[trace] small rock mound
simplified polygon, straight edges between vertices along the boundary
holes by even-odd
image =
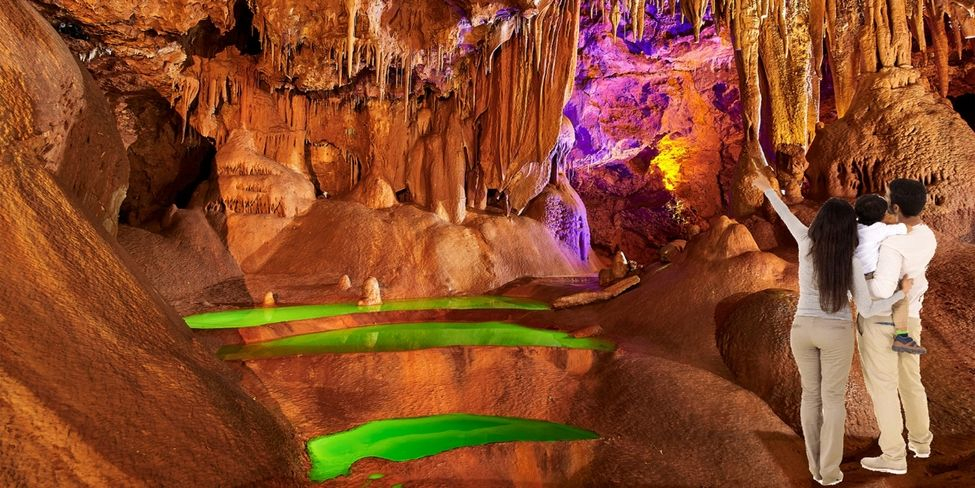
[[[797,433],[802,434],[799,411],[801,388],[799,373],[790,350],[790,333],[798,298],[797,292],[781,289],[768,289],[745,296],[736,304],[725,307],[730,312],[724,317],[717,317],[716,342],[722,358],[739,384],[755,393],[769,404],[773,411]],[[846,454],[855,453],[872,445],[878,433],[871,403],[864,385],[858,359],[854,358],[846,400],[847,413],[845,449]]]

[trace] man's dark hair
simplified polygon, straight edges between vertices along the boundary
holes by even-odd
[[[927,199],[926,190],[923,184],[919,180],[905,179],[894,179],[889,185],[890,204],[898,206],[902,214],[907,217],[913,217],[919,215],[924,208]]]
[[[888,207],[887,201],[881,196],[874,194],[869,194],[858,197],[854,206],[858,222],[861,224],[868,226],[878,222],[882,221],[884,216],[887,211]]]

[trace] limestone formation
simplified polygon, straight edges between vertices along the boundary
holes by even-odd
[[[682,254],[687,244],[687,240],[676,240],[669,243],[660,250],[660,260],[665,263],[672,262],[681,254]]]
[[[228,215],[238,214],[247,215],[271,215],[284,218],[289,218],[306,212],[315,200],[313,184],[298,173],[269,158],[262,156],[255,145],[254,133],[246,130],[235,130],[217,153],[215,161],[215,182],[209,187],[216,191],[215,200]]]
[[[382,303],[379,281],[374,277],[370,277],[363,283],[362,290],[362,297],[357,304],[360,306],[370,306],[383,304]]]
[[[562,111],[574,79],[580,0],[553,0],[529,7],[521,2],[447,5],[440,2],[373,2],[330,0],[321,4],[293,4],[275,0],[207,2],[205,9],[187,0],[136,8],[114,1],[96,9],[78,0],[60,0],[51,9],[51,14],[85,27],[85,34],[69,41],[112,90],[123,92],[152,89],[167,98],[184,122],[184,130],[212,139],[220,152],[236,130],[250,130],[257,153],[317,183],[318,192],[339,195],[349,192],[368,174],[384,179],[395,192],[409,188],[418,204],[456,224],[465,220],[467,174],[478,174],[475,197],[491,189],[506,189],[517,213],[544,188],[562,124]],[[380,203],[390,203],[384,190]],[[183,44],[165,39],[187,39]]]
[[[769,404],[773,411],[798,433],[802,433],[799,415],[800,391],[799,373],[790,352],[789,335],[795,312],[797,294],[789,290],[770,289],[751,294],[741,299],[724,318],[719,318],[716,331],[716,340],[721,356],[738,383],[754,392]],[[856,361],[846,399],[846,434],[844,448],[846,453],[855,453],[872,444],[879,433],[873,414],[872,404],[865,388],[858,361]]]
[[[539,221],[525,217],[511,217],[472,213],[464,224],[453,224],[413,205],[401,205],[375,210],[353,202],[330,199],[317,201],[308,213],[293,220],[275,218],[259,220],[256,215],[253,228],[238,227],[239,234],[231,230],[227,238],[239,246],[261,235],[262,243],[252,243],[248,255],[240,265],[245,274],[291,276],[285,284],[300,276],[332,285],[344,274],[354,277],[376,277],[382,285],[383,295],[388,298],[439,296],[443,294],[478,294],[494,289],[523,276],[567,276],[594,271],[574,253],[565,248]],[[289,222],[280,227],[267,228],[276,221]]]
[[[31,119],[34,124],[33,150],[39,155],[42,167],[51,173],[67,192],[79,201],[92,220],[112,234],[116,232],[120,207],[128,188],[129,168],[124,147],[107,101],[87,71],[78,62],[49,23],[23,0],[8,0],[0,11],[0,65],[6,68],[5,76],[22,80],[32,101]],[[25,49],[37,45],[41,49]]]
[[[344,273],[340,278],[338,284],[338,288],[343,291],[349,290],[352,286],[350,276]]]
[[[626,276],[629,271],[629,265],[626,257],[622,251],[617,251],[613,258],[611,269],[613,278],[616,279],[620,279]]]
[[[783,193],[783,200],[791,204],[798,203],[803,200],[802,187],[806,170],[808,165],[805,155],[805,148],[798,145],[783,145],[777,155],[775,173],[780,187]]]
[[[553,308],[560,309],[584,305],[611,299],[617,296],[640,283],[640,276],[633,275],[620,279],[601,290],[588,292],[582,292],[558,298],[553,303]]]
[[[710,230],[689,243],[685,250],[688,257],[686,259],[692,261],[718,261],[735,257],[760,250],[753,236],[745,226],[725,216],[720,216],[710,221]]]
[[[35,92],[27,78],[0,59],[0,187],[4,237],[0,242],[0,259],[4,264],[0,295],[4,303],[0,339],[6,351],[0,357],[0,461],[0,486],[136,486],[143,485],[200,486],[278,483],[286,485],[302,479],[301,448],[290,427],[280,424],[278,417],[241,389],[239,378],[190,335],[181,319],[134,267],[115,243],[84,214],[90,210],[43,169],[44,159],[37,151],[35,112],[40,99],[45,110],[56,106],[60,91]],[[6,2],[0,14],[0,44],[8,46],[7,19],[36,16],[22,2]],[[37,37],[33,46],[44,47],[43,38]]]
[[[262,303],[262,306],[267,307],[274,307],[276,304],[274,292],[268,291],[264,296]]]
[[[928,201],[923,218],[937,230],[969,241],[975,240],[975,199],[972,195],[975,173],[968,161],[975,161],[975,133],[927,84],[926,80],[914,69],[892,68],[863,78],[847,113],[844,117],[820,131],[808,155],[810,165],[808,173],[813,193],[819,197],[836,196],[850,198],[869,193],[885,194],[885,184],[896,178],[911,178],[921,180],[928,190]]]
[[[564,175],[559,175],[555,183],[547,185],[545,189],[531,202],[525,212],[525,216],[533,218],[543,223],[556,238],[576,255],[580,261],[586,262],[589,258],[590,248],[590,235],[588,217],[585,206]]]

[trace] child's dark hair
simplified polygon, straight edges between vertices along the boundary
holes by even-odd
[[[874,194],[868,194],[858,197],[854,206],[858,223],[868,226],[883,220],[884,216],[887,211],[888,207],[887,201],[881,196]]]
[[[918,180],[906,179],[895,179],[889,185],[889,192],[891,205],[897,204],[901,213],[907,217],[913,217],[919,215],[924,208],[927,199],[926,190],[924,184]]]

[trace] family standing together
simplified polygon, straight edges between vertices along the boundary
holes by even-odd
[[[825,202],[808,228],[793,214],[764,176],[755,180],[755,186],[762,190],[797,242],[799,250],[799,301],[790,336],[792,352],[800,373],[802,389],[800,417],[810,471],[815,480],[825,486],[839,484],[844,477],[841,470],[845,417],[845,395],[856,341],[859,350],[864,378],[880,431],[881,456],[863,458],[860,466],[869,470],[900,475],[907,472],[907,447],[919,458],[928,458],[933,437],[930,430],[927,398],[920,376],[921,333],[920,310],[928,283],[924,273],[936,250],[936,238],[920,217],[926,201],[926,187],[918,180],[898,179],[890,182],[886,200],[878,195],[866,195],[858,199],[855,206],[836,197]],[[897,217],[897,224],[889,225],[882,221],[887,211]],[[850,304],[851,295],[857,312],[854,334]],[[903,435],[905,421],[909,435],[906,447]]]

